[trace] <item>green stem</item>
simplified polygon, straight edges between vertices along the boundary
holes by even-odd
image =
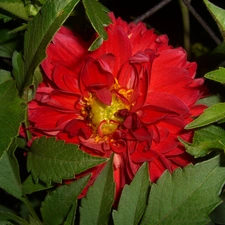
[[[184,4],[182,0],[179,0],[180,7],[181,9],[183,24],[184,34],[183,39],[184,37],[184,47],[186,50],[189,57],[190,55],[191,50],[190,37],[190,26],[189,11],[185,4]],[[191,0],[189,0],[190,3]]]
[[[30,203],[30,202],[26,196],[24,196],[23,201],[24,203],[27,207],[30,213],[35,220],[36,220],[37,224],[42,225],[42,223],[40,219],[34,210]]]

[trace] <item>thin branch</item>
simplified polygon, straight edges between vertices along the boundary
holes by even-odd
[[[197,12],[191,5],[188,0],[182,0],[183,2],[187,7],[192,14],[196,19],[208,33],[211,37],[216,43],[218,46],[221,42],[221,41],[211,29],[202,18]]]
[[[173,0],[164,0],[162,1],[146,12],[142,15],[136,18],[133,22],[136,23],[140,22],[144,20],[155,13],[156,12],[160,9],[166,5]]]
[[[185,4],[184,4],[182,0],[178,0],[180,5],[182,15],[183,27],[184,33],[183,31],[184,47],[187,52],[188,56],[190,56],[191,49],[190,32],[190,24],[189,11]],[[189,2],[192,0],[188,0]]]

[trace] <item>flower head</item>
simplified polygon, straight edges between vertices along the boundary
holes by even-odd
[[[186,153],[184,148],[178,140],[178,135],[187,141],[191,141],[193,131],[185,131],[184,126],[190,122],[193,116],[199,115],[205,107],[194,105],[201,96],[203,91],[203,79],[194,79],[196,71],[196,63],[187,62],[185,51],[181,48],[173,48],[168,45],[168,39],[166,35],[157,36],[153,30],[148,30],[143,23],[135,24],[128,24],[119,18],[115,19],[112,13],[110,15],[113,23],[106,28],[108,35],[108,40],[104,42],[100,48],[93,52],[88,51],[89,44],[68,29],[63,26],[54,37],[47,50],[47,57],[42,64],[44,80],[39,86],[34,100],[29,103],[29,111],[30,129],[34,137],[39,137],[43,135],[54,136],[69,143],[78,144],[82,150],[90,154],[105,157],[109,157],[114,152],[114,175],[118,194],[126,183],[130,182],[143,162],[148,162],[151,181],[155,182],[166,169],[171,172],[178,167],[183,167],[192,161],[191,157]],[[103,166],[99,166],[91,170],[93,182]]]

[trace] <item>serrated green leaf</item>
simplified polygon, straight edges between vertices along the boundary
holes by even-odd
[[[18,223],[15,224],[25,225],[29,225],[29,223],[25,220],[19,217],[12,213],[8,212],[0,211],[0,221],[2,225],[2,222],[9,221],[13,221]]]
[[[10,194],[19,199],[22,200],[23,193],[22,190],[20,178],[19,169],[18,163],[14,155],[14,152],[17,146],[13,140],[8,150],[4,152],[1,158],[0,159],[0,169],[1,173],[0,180],[0,187]]]
[[[9,80],[12,78],[11,75],[10,71],[8,71],[0,69],[0,84]]]
[[[23,84],[20,89],[20,93],[22,93],[22,88],[29,86],[32,82],[34,70],[41,62],[46,56],[45,50],[47,46],[51,40],[53,36],[57,31],[70,14],[76,5],[78,4],[79,0],[69,0],[65,1],[59,0],[53,1],[46,1],[42,8],[34,18],[28,24],[27,30],[25,34],[24,43],[24,62],[25,62],[23,78]]]
[[[76,213],[77,203],[75,204],[73,204],[72,208],[69,213],[66,219],[66,220],[63,225],[69,225],[73,224],[71,225],[75,224],[75,217]]]
[[[13,53],[16,48],[17,44],[17,38],[16,34],[9,33],[9,30],[7,29],[1,29],[0,32],[0,57],[11,58],[12,58]]]
[[[81,202],[80,213],[80,225],[88,225],[99,224],[103,225],[108,224],[109,214],[110,214],[112,205],[114,200],[115,184],[113,180],[113,155],[108,163],[107,163],[102,171],[94,183],[93,186],[89,187],[89,189],[87,193],[86,198],[83,198]]]
[[[72,208],[74,208],[74,204],[76,204],[77,199],[83,189],[87,183],[89,179],[89,176],[87,176],[82,178],[67,185],[64,185],[59,187],[48,195],[47,196],[41,206],[41,212],[44,223],[44,224],[53,225],[59,225],[63,224],[66,219]]]
[[[186,129],[192,129],[200,127],[211,124],[212,123],[217,122],[225,118],[225,103],[218,103],[209,108],[205,109],[203,113],[197,118],[192,122],[188,124],[185,128]]]
[[[16,88],[15,83],[12,79],[7,81],[0,84],[0,128],[1,126],[0,133],[0,156],[6,151],[10,144],[13,138],[17,136],[21,122],[24,120],[24,113],[26,106],[21,98],[18,97],[17,89]]]
[[[193,142],[191,143],[186,142],[181,139],[180,140],[185,147],[187,152],[192,155],[196,158],[198,157],[202,157],[208,154],[213,150],[219,149],[224,150],[225,148],[225,130],[219,127],[213,125],[209,125],[209,126],[201,128],[196,130],[194,134]]]
[[[0,3],[0,8],[12,14],[17,17],[27,21],[29,20],[29,18],[27,14],[26,10],[24,6],[24,2],[21,0],[1,0]]]
[[[99,37],[97,37],[93,43],[91,45],[88,50],[91,51],[93,51],[100,47],[103,42],[103,38]]]
[[[35,192],[51,188],[52,187],[53,187],[52,185],[48,185],[40,181],[37,183],[35,183],[31,175],[23,182],[22,187],[23,192],[26,196],[26,194],[31,194]]]
[[[208,72],[207,75],[206,73],[204,77],[208,79],[210,79],[221,83],[225,83],[225,68],[219,67],[219,69],[214,71]]]
[[[80,173],[90,168],[107,161],[107,159],[98,157],[92,156],[86,153],[79,149],[77,145],[73,144],[65,144],[64,141],[58,141],[54,138],[41,137],[33,142],[30,150],[27,157],[27,167],[29,172],[30,170],[35,182],[39,179],[43,181],[48,184],[52,181],[59,183],[64,179],[69,179],[74,178],[75,175]]]
[[[178,169],[173,172],[172,175],[167,171],[160,177],[156,184],[152,184],[151,190],[147,207],[140,225],[167,225],[171,224],[188,225],[203,225],[210,221],[208,215],[221,201],[219,194],[225,181],[225,167],[219,167],[220,157],[217,156],[209,160],[199,163],[194,166],[190,164],[182,170]]]
[[[111,23],[111,20],[107,14],[109,11],[108,9],[99,2],[95,0],[82,0],[85,10],[86,13],[93,27],[99,35],[99,36],[105,40],[107,40],[108,36],[104,28],[105,27]]]
[[[150,183],[147,163],[144,163],[138,171],[134,178],[129,186],[127,184],[124,188],[121,195],[117,211],[113,210],[113,217],[114,223],[115,225],[119,225],[130,224],[135,225],[139,223],[147,205],[147,200],[149,192],[150,187]]]
[[[225,10],[221,8],[220,8],[215,5],[211,3],[207,0],[204,0],[204,2],[208,9],[211,14],[216,22],[221,32],[224,39],[225,39],[225,16],[224,18]]]

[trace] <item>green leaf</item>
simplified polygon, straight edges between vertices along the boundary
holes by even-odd
[[[198,157],[202,157],[208,154],[213,150],[219,149],[224,150],[225,150],[225,130],[219,127],[213,125],[209,125],[209,126],[201,128],[196,130],[194,134],[193,143],[189,143],[184,141],[181,139],[179,139],[185,147],[187,152],[192,155],[196,158]]]
[[[211,214],[210,212],[210,218],[214,223],[219,224],[225,224],[225,202],[223,201],[222,203],[215,208],[212,212]]]
[[[1,29],[0,32],[0,57],[11,58],[12,58],[13,53],[16,48],[17,44],[17,38],[18,38],[16,34],[9,33],[10,30],[6,29]]]
[[[204,126],[210,124],[214,122],[217,122],[225,118],[225,103],[218,103],[209,108],[205,109],[203,113],[197,118],[192,122],[188,124],[185,128],[186,129],[191,129]]]
[[[147,207],[140,225],[167,225],[171,224],[188,225],[203,225],[210,221],[208,215],[221,201],[219,194],[225,181],[225,167],[219,167],[220,157],[217,156],[209,160],[194,165],[190,164],[182,170],[180,168],[176,170],[171,174],[167,171],[160,177],[156,184],[152,184],[151,190]]]
[[[204,2],[208,9],[211,14],[216,22],[221,32],[224,39],[225,39],[225,18],[224,13],[225,15],[225,10],[221,8],[220,8],[215,5],[211,3],[207,0],[204,0]]]
[[[69,213],[66,219],[66,220],[63,225],[70,225],[73,224],[71,225],[75,224],[75,219],[77,204],[77,202],[75,202],[72,207],[72,208]]]
[[[32,82],[33,74],[36,68],[46,56],[45,50],[47,46],[51,40],[53,36],[57,31],[70,14],[76,5],[78,4],[79,0],[66,0],[68,1],[59,0],[51,1],[46,1],[46,2],[38,13],[28,25],[24,40],[24,62],[25,62],[23,78],[23,84],[19,92],[22,93],[22,88],[29,86]]]
[[[86,13],[93,27],[99,35],[99,36],[105,40],[107,40],[108,37],[106,31],[104,30],[104,26],[105,27],[111,23],[111,20],[107,14],[110,11],[99,2],[95,0],[82,0],[85,10]],[[99,41],[94,41],[97,42]]]
[[[54,138],[41,137],[33,142],[30,150],[27,157],[27,167],[29,172],[30,170],[35,182],[39,179],[43,181],[49,185],[51,181],[59,183],[64,179],[69,179],[74,178],[75,174],[78,174],[90,168],[107,161],[107,159],[98,157],[92,156],[86,153],[79,149],[77,145],[73,144],[65,144],[64,141],[58,141]]]
[[[93,186],[89,187],[89,189],[87,193],[86,198],[83,198],[81,202],[80,213],[80,225],[88,225],[99,224],[103,225],[108,224],[108,221],[111,210],[112,205],[114,200],[115,184],[113,180],[113,154],[110,160],[106,165],[94,183]]]
[[[51,185],[47,185],[44,183],[40,181],[38,182],[40,183],[35,183],[31,175],[23,182],[22,187],[24,195],[25,194],[31,194],[35,192],[48,189],[54,186]]]
[[[12,213],[8,212],[0,211],[0,220],[1,224],[6,221],[13,221],[18,222],[15,224],[25,225],[29,225],[29,223],[25,220],[19,217]],[[6,224],[10,224],[12,223],[8,223]]]
[[[196,102],[198,103],[196,104],[202,104],[207,106],[210,107],[214,105],[223,101],[223,97],[222,96],[218,94],[216,94],[212,95],[214,94],[210,95],[204,98],[202,98]]]
[[[23,0],[1,0],[0,3],[0,8],[1,8],[6,11],[24,20],[28,21],[29,19],[28,15],[27,14],[26,9],[25,9]]]
[[[13,71],[12,69],[13,76],[15,79],[17,88],[19,89],[17,90],[21,90],[23,89],[23,85],[24,79],[23,81],[24,67],[24,62],[22,54],[17,52],[16,50],[13,55],[12,59]]]
[[[23,193],[22,190],[20,178],[19,169],[18,163],[14,155],[14,152],[17,146],[13,140],[8,150],[4,152],[1,158],[0,159],[0,169],[1,173],[0,180],[0,187],[10,194],[19,199],[22,200]]]
[[[17,89],[16,88],[15,83],[12,79],[7,81],[0,84],[0,138],[0,157],[8,148],[13,138],[17,136],[21,122],[24,120],[24,113],[26,106],[21,98],[18,97]]]
[[[221,83],[225,83],[225,68],[219,67],[219,69],[214,71],[208,72],[207,75],[206,73],[204,77],[208,79],[210,79]]]
[[[93,43],[91,45],[88,50],[91,51],[93,51],[100,47],[103,42],[103,38],[99,37],[97,37]]]
[[[115,225],[119,225],[130,224],[135,225],[139,223],[147,205],[147,200],[149,192],[150,187],[150,183],[148,169],[148,164],[146,163],[141,166],[131,183],[130,186],[126,185],[123,190],[120,199],[117,212],[114,209],[113,214],[114,223]]]
[[[64,185],[59,187],[48,195],[47,196],[41,206],[41,212],[44,223],[44,224],[53,225],[58,225],[63,224],[63,223],[70,212],[73,207],[74,209],[74,203],[76,204],[77,199],[83,189],[87,183],[89,179],[89,176],[87,176],[82,178],[67,185]]]
[[[0,84],[11,79],[12,78],[11,75],[10,71],[8,71],[0,69]]]

